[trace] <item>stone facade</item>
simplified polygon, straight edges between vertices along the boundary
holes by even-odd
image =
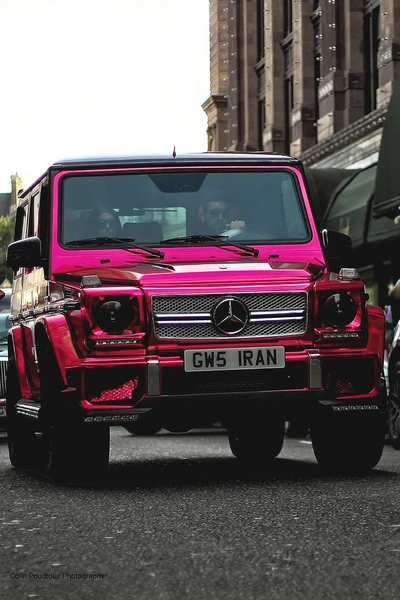
[[[6,216],[14,213],[18,204],[18,194],[22,187],[22,181],[18,174],[11,175],[11,192],[4,193],[0,193],[0,216]]]
[[[210,0],[210,55],[211,95],[203,105],[208,117],[209,150],[257,150],[288,153],[301,158],[309,165],[354,166],[374,160],[380,143],[380,132],[395,80],[400,74],[400,1],[394,0]]]

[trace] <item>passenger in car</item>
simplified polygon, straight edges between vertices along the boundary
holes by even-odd
[[[90,236],[101,237],[118,237],[122,236],[122,228],[120,220],[115,210],[104,205],[103,207],[97,207],[92,211],[88,225],[88,229],[90,230]]]
[[[221,235],[225,231],[235,229],[243,229],[246,225],[245,221],[237,219],[234,214],[235,210],[231,203],[226,198],[225,193],[217,191],[209,194],[206,197],[199,215],[203,230],[205,234],[214,235]]]

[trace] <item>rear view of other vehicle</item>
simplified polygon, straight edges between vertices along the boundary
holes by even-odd
[[[11,327],[11,322],[9,317],[10,311],[10,305],[11,289],[0,290],[0,429],[4,429],[6,424],[6,401],[5,397],[6,393],[6,377],[8,358],[7,335],[8,331]]]

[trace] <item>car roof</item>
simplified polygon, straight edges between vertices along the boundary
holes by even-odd
[[[244,162],[248,165],[259,166],[271,165],[276,166],[301,166],[301,161],[291,156],[274,152],[251,151],[247,152],[226,151],[222,152],[208,152],[177,154],[155,154],[107,155],[72,157],[63,158],[56,161],[32,183],[18,193],[19,198],[23,198],[44,178],[47,173],[59,171],[65,169],[78,169],[117,167],[129,167],[136,166],[145,167],[168,166],[194,166],[211,165],[222,166],[233,165]]]
[[[75,167],[79,168],[108,165],[116,166],[137,165],[189,165],[216,164],[220,165],[227,164],[236,164],[240,162],[244,162],[254,164],[292,164],[301,162],[298,159],[284,154],[261,152],[205,152],[201,153],[193,153],[170,155],[165,154],[159,155],[123,155],[74,157],[66,158],[57,161],[51,165],[50,169],[57,169]]]

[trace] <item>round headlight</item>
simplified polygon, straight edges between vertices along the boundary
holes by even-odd
[[[130,303],[118,300],[111,300],[111,299],[102,303],[95,311],[95,319],[99,327],[108,333],[121,333],[125,330],[135,317],[135,312],[133,307]]]
[[[351,296],[345,292],[339,292],[331,295],[327,298],[323,307],[323,321],[329,326],[338,328],[345,327],[353,321],[357,313],[357,304]]]

